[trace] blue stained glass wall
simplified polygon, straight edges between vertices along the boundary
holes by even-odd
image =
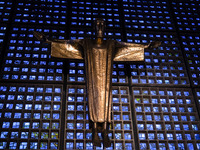
[[[168,1],[159,1],[145,0],[139,1],[141,0],[136,1],[132,0],[123,0],[123,8],[124,14],[125,28],[128,29],[142,29],[146,30],[146,29],[165,30],[174,30],[174,23],[172,19],[173,18],[170,12],[169,5]]]
[[[200,5],[198,0],[196,1],[190,0],[186,0],[188,1],[183,2],[180,0],[172,2],[173,7],[174,11],[174,13],[178,28],[181,31],[199,31],[200,24],[199,11],[199,7]]]
[[[12,5],[12,0],[4,0],[0,2],[0,21],[1,25],[0,30],[0,55],[1,57],[1,53],[3,48],[3,43],[5,36],[5,34],[8,23],[10,16]]]
[[[1,0],[0,5],[0,109],[0,149],[64,149],[68,150],[77,149],[97,149],[122,150],[142,149],[163,150],[188,149],[193,150],[200,149],[200,123],[199,119],[200,111],[200,67],[199,63],[200,51],[199,27],[200,23],[199,0],[168,0],[109,0],[105,1],[79,0]],[[33,35],[33,31],[43,32],[49,39],[72,39],[95,38],[95,33],[93,29],[93,22],[95,18],[104,18],[106,25],[105,36],[104,40],[109,39],[126,42],[147,44],[153,41],[162,41],[161,47],[153,49],[145,49],[145,60],[140,62],[114,62],[112,76],[112,121],[109,127],[109,137],[112,143],[111,147],[104,148],[103,143],[100,148],[92,145],[92,133],[89,125],[84,60],[67,60],[50,57],[50,45],[38,41]]]
[[[188,65],[188,69],[190,73],[191,77],[191,81],[193,86],[199,86],[200,81],[199,79],[200,73],[200,59],[199,61],[200,53],[200,36],[197,34],[186,33],[182,33],[181,36],[181,41],[183,45],[184,53]]]
[[[16,9],[15,10],[15,17],[13,18],[13,22],[18,23],[16,22],[23,23],[27,24],[26,23],[46,25],[66,25],[67,21],[67,1],[65,0],[53,0],[47,1],[43,0],[35,1],[30,1],[24,2],[23,0],[19,0],[16,5],[17,5]]]
[[[1,53],[3,48],[3,43],[5,35],[6,28],[6,24],[3,25],[3,23],[0,29],[0,55],[1,57]]]
[[[12,4],[12,0],[2,0],[0,3],[0,15],[1,17],[0,22],[3,23],[8,23],[11,11],[13,10],[11,9],[13,5]]]
[[[33,35],[33,31],[37,31],[46,33],[50,34],[51,33],[56,33],[52,36],[59,39],[64,39],[65,33],[66,32],[62,29],[52,29],[43,27],[35,26],[34,27],[30,26],[16,26],[11,29],[8,41],[8,44],[3,62],[3,67],[1,77],[2,79],[13,80],[36,81],[34,80],[41,81],[63,81],[62,69],[63,63],[62,61],[58,61],[50,58],[50,47],[48,44],[42,43],[36,39],[35,39]]]
[[[160,149],[176,149],[180,148],[185,149],[189,148],[193,144],[187,142],[192,140],[199,146],[199,119],[193,98],[191,90],[186,89],[174,88],[138,88],[134,87],[133,90],[135,111],[138,129],[138,133],[140,144],[140,149],[157,149],[157,147]]]
[[[181,86],[179,85],[189,86],[189,82],[188,77],[181,50],[178,39],[176,34],[172,32],[165,33],[159,32],[139,32],[127,31],[127,40],[128,42],[143,43],[149,43],[150,41],[154,41],[158,40],[162,41],[162,45],[158,48],[153,50],[145,50],[145,61],[144,63],[136,64],[134,62],[130,64],[132,80],[132,84],[149,85],[147,84],[151,85],[167,86],[165,85]]]
[[[0,89],[0,115],[1,119],[0,130],[1,142],[0,149],[59,149],[58,145],[60,134],[60,124],[62,100],[62,86],[58,85],[46,85],[42,84],[38,85],[34,85],[16,84],[9,85],[11,84],[1,84]]]
[[[71,24],[72,26],[85,27],[92,27],[93,23],[93,19],[96,18],[100,17],[105,18],[106,23],[108,28],[110,27],[114,27],[117,28],[121,27],[120,22],[120,17],[119,2],[116,0],[110,0],[103,2],[105,1],[98,1],[94,2],[89,0],[86,1],[82,0],[76,0],[72,1],[72,9],[71,14],[72,12],[71,20],[72,18]]]

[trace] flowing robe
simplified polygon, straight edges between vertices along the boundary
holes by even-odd
[[[113,40],[107,40],[100,44],[96,44],[95,40],[89,39],[85,39],[81,40],[56,40],[51,42],[51,55],[54,57],[73,59],[84,59],[85,62],[86,74],[87,91],[89,111],[90,121],[102,123],[105,122],[111,123],[111,112],[112,92],[111,88],[112,80],[112,73],[113,61],[140,61],[144,60],[144,48],[146,48],[150,45],[135,44],[120,42]]]

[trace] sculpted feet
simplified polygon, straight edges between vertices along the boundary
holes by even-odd
[[[92,137],[93,143],[93,145],[96,146],[101,147],[101,143],[100,139],[98,135],[97,129],[94,129],[92,134],[93,138]]]
[[[108,131],[106,130],[104,130],[103,135],[103,141],[104,147],[110,147],[111,146],[111,142],[108,135]]]

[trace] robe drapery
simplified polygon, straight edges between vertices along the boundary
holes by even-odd
[[[106,122],[111,123],[111,112],[112,92],[111,88],[112,82],[112,73],[113,61],[140,61],[144,60],[144,48],[146,48],[150,45],[134,44],[122,42],[118,42],[114,40],[105,40],[102,44],[98,45],[95,40],[89,39],[85,39],[81,40],[56,40],[51,42],[51,56],[55,57],[73,59],[84,59],[85,62],[86,74],[87,91],[89,111],[89,116],[91,121],[101,123]]]

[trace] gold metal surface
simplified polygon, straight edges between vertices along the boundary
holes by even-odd
[[[108,40],[104,41],[98,40],[85,39],[83,40],[79,40],[71,42],[67,41],[51,42],[51,55],[55,57],[63,58],[80,59],[85,59],[86,72],[87,90],[89,110],[90,119],[94,122],[101,122],[99,123],[107,122],[111,123],[111,99],[112,95],[111,93],[112,71],[113,61],[140,61],[144,60],[144,48],[146,48],[150,45],[135,44],[113,41],[115,40]]]
[[[134,44],[130,43],[120,42],[116,41],[116,50],[115,54],[114,61],[143,61],[144,59],[144,50],[146,47],[147,49],[149,45],[138,44]]]
[[[58,40],[60,41],[52,41],[51,44],[51,56],[60,58],[77,59],[83,59],[82,53],[78,46],[79,46],[78,44],[79,40],[74,41],[66,40],[62,40],[64,41]]]
[[[135,44],[120,42],[113,40],[103,40],[104,22],[102,19],[96,19],[96,34],[97,38],[94,40],[90,39],[76,40],[50,40],[46,38],[44,34],[37,32],[33,32],[34,36],[38,39],[51,44],[51,56],[60,58],[77,59],[84,59],[85,63],[86,75],[87,91],[89,111],[90,120],[94,123],[93,132],[94,130],[93,136],[94,134],[93,142],[94,146],[101,146],[101,142],[98,136],[97,131],[98,125],[104,123],[104,127],[101,132],[103,133],[104,145],[106,147],[111,147],[111,142],[109,141],[107,123],[111,123],[111,113],[112,91],[112,79],[113,61],[144,61],[144,48],[154,48],[159,46],[161,42],[152,42],[147,45],[139,44]]]

